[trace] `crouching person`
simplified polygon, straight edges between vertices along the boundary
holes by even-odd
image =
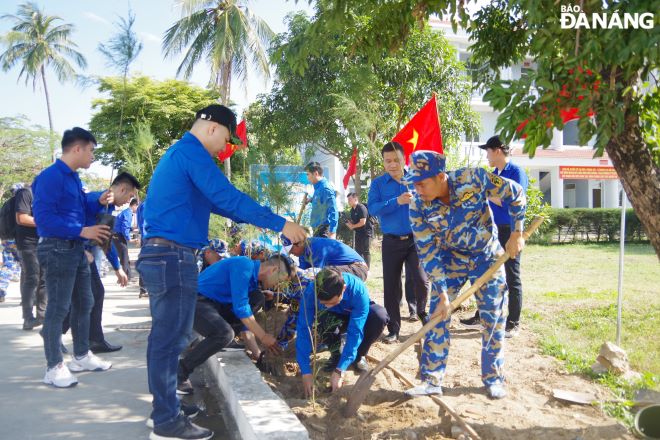
[[[332,269],[325,269],[318,273],[313,283],[309,283],[303,294],[298,315],[296,349],[297,360],[301,370],[305,397],[311,396],[313,384],[312,370],[310,364],[310,356],[312,352],[312,327],[316,317],[314,311],[319,310],[318,327],[319,343],[327,344],[331,352],[331,359],[324,369],[333,372],[331,376],[331,384],[333,392],[342,387],[344,372],[353,364],[357,370],[366,370],[367,366],[365,356],[374,342],[378,339],[390,319],[384,308],[370,300],[366,285],[357,277],[348,273],[340,273]],[[343,351],[340,347],[342,333],[347,333]],[[318,297],[318,305],[314,301]]]
[[[281,283],[287,283],[292,277],[292,268],[287,259],[279,254],[263,262],[245,257],[232,257],[216,262],[200,273],[198,283],[198,296],[193,324],[194,330],[204,337],[184,358],[179,361],[177,375],[177,394],[188,394],[193,391],[188,378],[195,368],[205,362],[208,358],[229,345],[237,332],[250,331],[268,349],[275,352],[280,351],[275,337],[265,332],[255,319],[254,314],[264,306],[264,296],[260,289],[274,289]],[[258,346],[247,343],[251,339],[245,338],[249,349],[258,350]]]

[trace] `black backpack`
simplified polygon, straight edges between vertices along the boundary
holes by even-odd
[[[15,239],[16,229],[17,224],[16,221],[16,213],[15,208],[16,196],[14,195],[5,202],[0,209],[0,239],[7,240],[11,240]]]

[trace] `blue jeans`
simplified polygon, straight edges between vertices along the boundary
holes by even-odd
[[[153,398],[153,408],[151,416],[156,426],[175,421],[181,408],[176,394],[178,358],[188,342],[191,333],[197,294],[197,282],[198,274],[195,254],[192,249],[177,246],[155,245],[145,245],[141,251],[136,267],[143,280],[149,296],[152,326],[148,341],[147,353],[148,385]]]
[[[94,303],[91,289],[89,264],[85,255],[82,240],[65,240],[49,238],[40,239],[37,250],[39,263],[44,273],[48,300],[42,332],[44,339],[45,354],[48,368],[52,368],[64,360],[60,348],[63,322],[70,309],[70,319],[72,335],[74,344],[74,355],[81,357],[88,353],[89,343],[90,313]]]

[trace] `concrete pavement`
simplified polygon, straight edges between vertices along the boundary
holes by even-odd
[[[145,327],[150,320],[147,299],[138,299],[138,285],[121,288],[115,282],[114,275],[110,274],[103,279],[106,289],[103,318],[104,331],[108,342],[123,345],[123,349],[114,353],[99,355],[114,364],[109,371],[77,373],[79,385],[68,389],[57,389],[42,383],[46,365],[42,340],[37,329],[23,332],[18,282],[10,284],[6,302],[0,304],[0,340],[4,345],[0,357],[0,438],[5,440],[58,439],[147,439],[150,431],[145,425],[151,406],[151,396],[148,392],[146,366],[147,329],[117,329],[122,326]],[[72,354],[72,340],[69,332],[62,340]],[[65,362],[70,360],[70,355],[65,355]]]

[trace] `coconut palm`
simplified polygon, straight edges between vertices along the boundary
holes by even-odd
[[[196,64],[205,60],[211,67],[210,85],[219,90],[221,103],[227,105],[229,100],[232,78],[246,84],[248,68],[252,67],[266,79],[270,76],[269,64],[266,49],[274,35],[272,31],[265,21],[252,13],[248,6],[248,0],[182,0],[181,4],[182,8],[182,18],[169,28],[165,33],[162,45],[165,56],[174,57],[185,50],[184,58],[177,70],[177,76],[182,75],[186,80],[190,77]],[[229,160],[225,160],[225,167],[228,177],[230,171]]]
[[[0,65],[5,72],[18,64],[21,68],[18,79],[25,78],[26,85],[31,81],[34,90],[41,80],[45,93],[51,136],[54,131],[52,115],[46,77],[46,69],[51,68],[60,82],[76,79],[76,73],[69,60],[70,59],[80,68],[85,69],[87,64],[83,55],[76,50],[78,46],[69,38],[75,27],[67,23],[57,24],[63,19],[57,16],[47,15],[32,1],[19,5],[16,15],[3,15],[0,19],[5,19],[13,21],[13,27],[2,39],[6,49],[0,56]]]

